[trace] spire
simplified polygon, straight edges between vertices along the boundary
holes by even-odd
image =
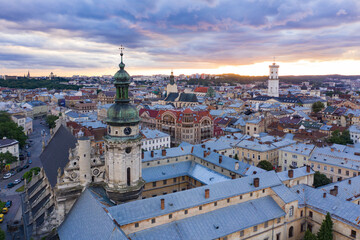
[[[173,85],[174,85],[175,81],[174,83],[174,79],[173,70],[171,70],[170,80],[170,84]]]
[[[123,62],[123,52],[124,48],[122,44],[121,47],[118,49],[120,49],[121,63],[119,65],[120,69],[124,69],[125,65]]]
[[[120,69],[114,76],[115,81],[114,84],[116,88],[116,94],[115,101],[117,102],[128,103],[129,101],[128,94],[128,90],[130,82],[130,75],[126,72],[125,68],[125,64],[123,62],[123,52],[124,48],[121,44],[120,51],[121,61],[119,65]]]

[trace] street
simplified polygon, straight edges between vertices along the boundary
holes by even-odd
[[[17,179],[21,179],[25,172],[29,171],[32,167],[41,167],[40,155],[42,151],[42,141],[43,137],[41,132],[44,130],[46,134],[44,138],[46,142],[50,139],[50,133],[48,128],[45,123],[41,124],[42,120],[44,122],[46,120],[36,119],[33,122],[33,132],[28,137],[27,143],[29,143],[29,148],[24,150],[31,152],[31,156],[26,158],[21,162],[20,166],[26,165],[31,158],[32,162],[28,168],[21,171],[8,179],[3,179],[3,174],[1,174],[0,185],[1,190],[0,193],[0,199],[5,202],[9,200],[13,202],[7,214],[4,214],[4,221],[0,224],[1,228],[5,231],[7,230],[7,222],[15,220],[21,220],[21,207],[20,209],[21,202],[20,193],[15,190],[24,185],[23,181],[12,188],[7,188],[8,183],[14,182]],[[12,236],[7,231],[7,239],[12,239]]]

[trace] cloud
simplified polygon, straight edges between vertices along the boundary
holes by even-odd
[[[77,68],[108,67],[116,61],[117,48],[121,43],[125,46],[127,53],[126,57],[128,64],[134,67],[170,68],[213,67],[221,65],[234,65],[249,64],[270,59],[274,56],[279,56],[282,61],[304,60],[330,60],[345,57],[360,58],[357,54],[348,54],[359,47],[360,13],[360,3],[356,0],[307,0],[303,1],[291,0],[246,0],[242,1],[224,0],[199,0],[167,1],[163,0],[125,1],[110,0],[106,1],[72,0],[56,1],[28,0],[18,0],[12,1],[0,0],[0,17],[0,52],[0,64],[9,68],[17,68],[24,65],[29,68]]]
[[[346,15],[347,15],[347,11],[344,9],[340,9],[336,14],[337,16]]]

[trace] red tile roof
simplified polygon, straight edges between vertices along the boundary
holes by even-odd
[[[197,87],[194,91],[194,92],[203,93],[207,93],[208,91],[208,87]]]

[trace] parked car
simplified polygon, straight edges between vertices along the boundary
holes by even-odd
[[[14,183],[10,183],[6,186],[9,188],[11,188],[15,186],[15,184]]]
[[[21,179],[16,179],[14,182],[15,185],[21,183]]]
[[[0,214],[0,223],[2,223],[4,219],[4,214]]]
[[[13,175],[10,173],[6,173],[5,175],[4,173],[3,179],[7,179],[11,177]]]
[[[2,213],[5,214],[8,212],[8,208],[5,207],[2,209]]]
[[[31,152],[29,150],[27,153],[27,157],[30,157],[31,156]]]
[[[31,164],[32,162],[31,158],[30,160],[29,158],[28,164]]]
[[[23,166],[23,169],[25,169],[29,167],[29,164],[27,164]]]
[[[19,157],[20,160],[24,160],[25,158],[26,157],[22,154],[20,154]]]
[[[5,207],[10,208],[12,206],[12,202],[13,201],[9,200],[5,203]]]
[[[20,172],[24,169],[21,167],[20,167],[16,169],[16,172]]]

